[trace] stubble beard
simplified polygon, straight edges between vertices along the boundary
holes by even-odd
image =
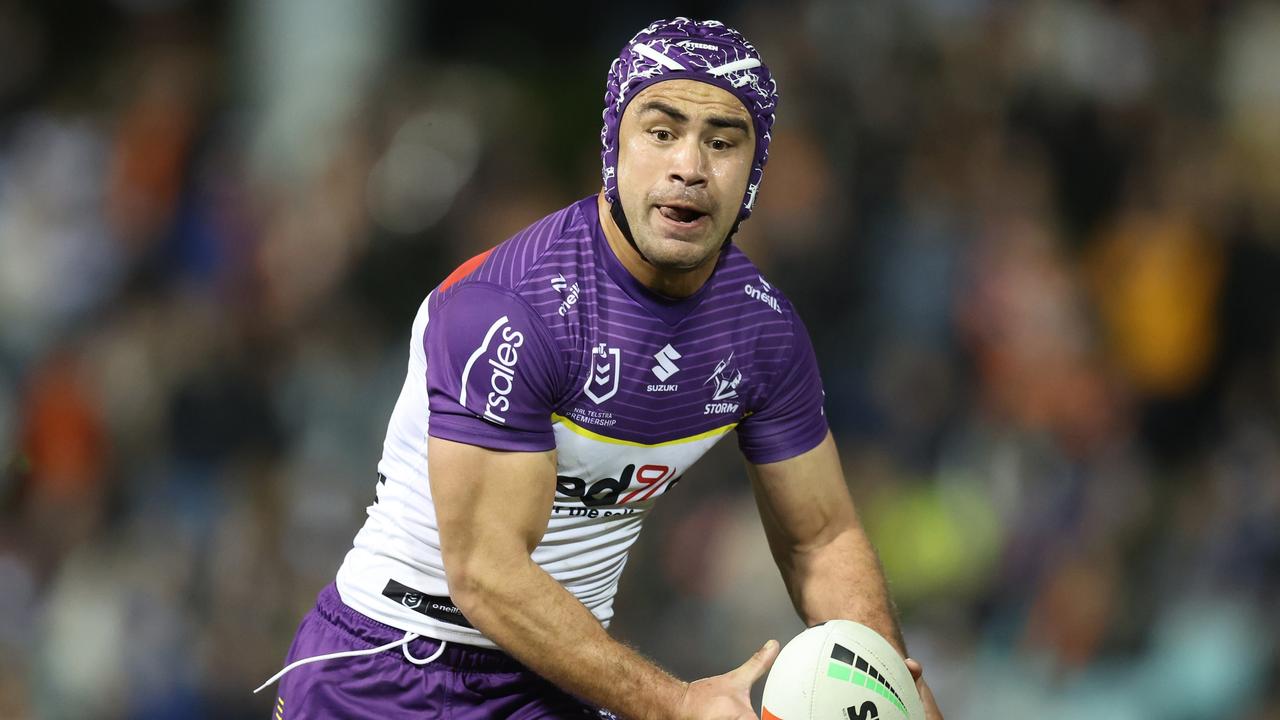
[[[696,240],[685,240],[673,238],[659,238],[652,225],[655,221],[653,215],[657,213],[655,206],[665,201],[673,201],[671,197],[646,197],[640,211],[644,213],[643,222],[637,223],[631,220],[632,214],[626,212],[635,243],[647,261],[655,267],[667,272],[686,273],[696,271],[717,256],[727,232],[719,231],[717,222],[712,221],[713,226],[708,235]],[[712,207],[710,215],[714,219],[717,208]],[[687,249],[695,247],[697,251],[690,255]],[[702,203],[710,202],[703,198]]]

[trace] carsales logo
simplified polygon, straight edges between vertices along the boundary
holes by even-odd
[[[510,408],[510,396],[514,388],[516,367],[519,357],[518,349],[524,344],[524,335],[510,324],[508,317],[504,315],[490,326],[480,346],[472,353],[462,372],[459,404],[467,407],[468,384],[475,365],[479,359],[489,354],[491,345],[501,337],[483,369],[489,373],[489,385],[485,399],[483,414],[484,418],[499,424],[506,424],[506,414]]]

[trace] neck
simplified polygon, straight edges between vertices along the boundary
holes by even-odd
[[[690,296],[699,290],[711,275],[716,265],[716,256],[712,256],[699,266],[688,270],[674,270],[658,267],[649,262],[629,243],[610,213],[610,204],[602,191],[597,198],[599,219],[609,246],[624,268],[643,285],[656,293],[671,298],[682,298]]]

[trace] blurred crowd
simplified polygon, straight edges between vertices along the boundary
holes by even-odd
[[[607,64],[630,34],[660,15],[716,17],[743,29],[779,78],[782,102],[757,212],[736,239],[806,317],[823,369],[830,418],[856,502],[882,556],[911,646],[949,718],[1280,719],[1280,6],[1260,0],[833,0],[664,3],[629,10],[584,2],[506,10],[396,0],[118,0],[100,3],[0,1],[0,718],[266,718],[273,700],[250,692],[280,666],[297,622],[335,571],[373,496],[375,462],[404,371],[410,322],[422,297],[459,262],[599,186],[598,121]],[[624,577],[615,632],[688,679],[730,670],[768,637],[788,638],[800,629],[770,558],[732,440],[711,454],[655,512]]]

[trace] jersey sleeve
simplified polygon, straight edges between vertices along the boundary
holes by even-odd
[[[434,437],[498,450],[543,451],[555,448],[551,414],[563,380],[563,363],[547,328],[533,310],[515,294],[503,288],[476,283],[452,291],[429,315],[423,339],[427,362],[426,377],[429,411],[428,434]]]
[[[823,408],[824,396],[815,355],[807,330],[793,310],[791,316],[792,339],[789,348],[780,359],[779,369],[764,396],[738,426],[738,443],[747,461],[757,464],[776,462],[801,454],[816,447],[827,436],[828,426]]]

